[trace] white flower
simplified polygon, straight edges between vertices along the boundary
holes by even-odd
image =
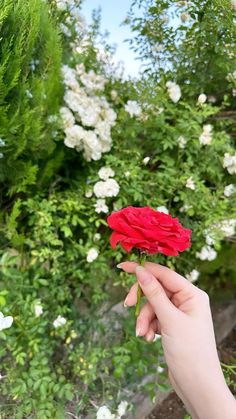
[[[215,244],[215,240],[211,235],[207,234],[206,235],[206,244],[210,245],[210,246]]]
[[[225,153],[224,156],[223,167],[227,169],[230,174],[232,174],[236,173],[236,154],[234,155],[230,155],[229,153]]]
[[[56,0],[56,5],[59,10],[64,10],[66,9],[68,4],[68,0]]]
[[[236,186],[234,184],[231,184],[227,185],[224,189],[224,194],[226,197],[230,197],[232,194],[236,193]]]
[[[235,97],[236,97],[236,89],[232,89],[232,96]]]
[[[118,98],[118,94],[116,90],[111,90],[111,94],[110,92],[112,100],[114,100],[114,101]]]
[[[147,156],[147,158],[146,156],[143,160],[143,164],[146,165],[149,163],[150,159],[151,158]]]
[[[118,195],[120,188],[117,182],[113,179],[108,179],[105,181],[101,181],[97,182],[94,186],[94,193],[97,198],[100,198],[113,197]]]
[[[62,68],[63,81],[66,86],[76,91],[79,87],[79,85],[77,79],[77,75],[75,70],[66,65],[63,65]],[[69,103],[68,106],[70,107]]]
[[[217,226],[221,231],[223,233],[224,237],[230,237],[234,235],[235,234],[236,220],[236,219],[227,219],[229,220],[224,220],[220,222]]]
[[[162,212],[166,214],[170,214],[169,213],[168,209],[164,206],[159,206],[158,208],[157,206],[157,211]]]
[[[127,179],[131,174],[131,172],[130,171],[126,171],[124,174]]]
[[[98,174],[100,178],[100,179],[104,180],[108,180],[107,179],[114,176],[115,174],[113,170],[109,167],[103,167],[99,170]]]
[[[125,105],[125,109],[128,114],[132,117],[135,116],[139,116],[141,114],[142,110],[139,104],[135,101],[128,100],[127,104]]]
[[[192,208],[192,205],[185,204],[180,208],[180,212],[185,212]]]
[[[0,147],[4,147],[5,146],[5,142],[1,137],[0,139]]]
[[[192,190],[195,190],[196,188],[195,184],[192,178],[192,176],[188,178],[186,182],[186,187]]]
[[[199,95],[197,102],[200,104],[204,104],[206,102],[207,98],[207,96],[203,93]]]
[[[4,156],[4,154],[2,153],[0,153],[0,158],[3,158]]]
[[[32,92],[31,94],[30,90],[27,89],[25,92],[27,97],[30,99],[34,98],[33,97]]]
[[[211,95],[209,96],[208,97],[208,102],[211,103],[215,103],[217,100],[215,96]]]
[[[126,401],[121,401],[118,406],[117,412],[120,417],[124,416],[127,410],[128,404],[128,402]]]
[[[160,373],[164,372],[164,368],[160,366],[157,367],[157,372]]]
[[[85,134],[83,140],[84,152],[84,156],[85,160],[89,161],[94,160],[99,160],[101,157],[102,151],[100,142],[94,131],[88,130],[90,131],[85,131]]]
[[[6,316],[5,318],[2,312],[0,312],[0,331],[4,330],[5,329],[10,328],[13,322],[13,317],[11,316]]]
[[[108,407],[104,405],[105,406],[101,406],[98,410],[96,414],[96,418],[99,419],[113,419],[114,417],[114,416],[111,412]]]
[[[59,23],[61,24],[59,25],[62,32],[65,36],[70,37],[71,37],[72,34],[70,29],[63,23]]]
[[[182,136],[181,136],[179,137],[178,137],[177,141],[180,148],[183,149],[184,149],[187,142],[186,138]]]
[[[53,321],[53,325],[56,329],[57,328],[66,324],[67,320],[63,317],[61,315],[57,315],[59,316]]]
[[[106,206],[106,202],[105,199],[98,199],[95,205],[94,204],[95,210],[98,213],[104,212],[102,213],[108,213],[109,209],[107,205]]]
[[[217,256],[217,253],[212,247],[208,246],[204,246],[201,250],[201,251],[196,253],[196,257],[203,261],[206,260],[210,261],[214,260]]]
[[[81,126],[77,125],[73,125],[73,126],[66,128],[65,131],[66,136],[64,140],[64,144],[68,147],[71,148],[79,147],[82,143],[83,138],[84,139],[85,132],[83,128]]]
[[[198,277],[199,279],[200,272],[198,270],[194,269],[190,272],[190,273],[186,275],[186,277],[189,281],[193,283],[193,282],[197,281]]]
[[[75,119],[72,113],[68,107],[61,107],[60,109],[60,113],[62,120],[64,128],[68,128],[73,126],[75,123]]]
[[[107,82],[105,78],[101,75],[96,74],[93,70],[91,70],[87,73],[84,73],[86,72],[80,74],[80,79],[81,81],[88,91],[97,91],[95,90],[103,91],[105,86],[106,81]]]
[[[93,191],[91,189],[87,189],[89,190],[86,190],[85,195],[86,198],[91,198],[93,194]]]
[[[34,307],[35,316],[38,317],[42,315],[43,313],[43,308],[41,304],[40,303],[36,303]]]
[[[190,17],[189,13],[185,12],[183,12],[180,17],[181,17],[181,21],[184,23],[188,21],[190,18]]]
[[[98,257],[99,253],[97,249],[95,248],[91,248],[87,253],[87,258],[86,258],[88,263],[91,263],[92,262]]]
[[[101,234],[99,233],[95,233],[94,236],[94,241],[99,241],[101,238]]]
[[[199,140],[200,144],[205,145],[209,145],[211,143],[212,139],[212,125],[208,124],[203,126],[203,131],[199,138]]]
[[[168,88],[168,93],[171,100],[175,103],[176,103],[180,100],[181,96],[181,91],[180,86],[173,82],[169,81],[166,84],[167,90]]]

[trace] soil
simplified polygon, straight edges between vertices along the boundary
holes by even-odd
[[[164,401],[160,406],[155,407],[151,414],[147,416],[147,419],[184,419],[188,414],[185,409],[183,404],[175,393],[171,393]],[[221,361],[226,364],[235,364],[236,360],[236,329],[235,327],[229,335],[222,343],[218,345],[218,350]],[[236,397],[236,393],[234,390],[234,394]],[[235,384],[236,382],[236,376],[235,378]],[[231,389],[232,393],[233,391],[232,387]]]

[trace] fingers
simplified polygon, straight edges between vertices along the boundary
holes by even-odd
[[[179,292],[185,287],[191,288],[195,288],[188,280],[172,270],[162,265],[150,262],[145,262],[144,266],[147,270],[151,272],[166,289],[173,293]],[[135,273],[136,267],[139,265],[135,262],[131,262],[127,261],[122,263],[118,265],[119,268],[129,273]]]
[[[148,342],[152,342],[156,340],[156,335],[158,334],[159,336],[161,331],[160,329],[160,325],[157,319],[156,318],[150,323],[148,331],[145,336],[145,338]]]
[[[131,288],[125,300],[124,305],[125,306],[132,306],[136,304],[137,302],[137,294],[135,296],[135,292],[137,293],[138,283],[136,283],[136,285],[131,287]],[[139,267],[138,263],[134,262],[124,262],[116,266],[128,273],[135,273],[135,270],[138,265]],[[168,297],[172,297],[172,293],[170,291],[166,290],[165,285],[164,288]]]
[[[175,322],[177,316],[179,316],[179,311],[172,303],[167,296],[164,289],[160,283],[150,271],[145,268],[141,266],[136,266],[136,276],[144,294],[147,298],[155,313],[159,321],[160,321],[161,327]]]
[[[145,336],[149,329],[152,321],[156,316],[154,311],[150,303],[146,303],[141,309],[139,316],[137,317],[136,326],[136,336]]]
[[[131,307],[135,305],[136,305],[137,301],[137,294],[138,286],[138,282],[134,283],[130,289],[130,290],[125,299],[124,304],[125,308],[127,306]]]

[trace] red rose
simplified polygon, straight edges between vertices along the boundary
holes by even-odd
[[[137,248],[150,254],[158,253],[162,253],[169,256],[176,256],[190,246],[190,240],[191,230],[183,227],[180,223],[178,219],[164,213],[156,211],[149,207],[135,207],[129,206],[113,213],[108,217],[107,221],[110,228],[114,230],[111,236],[110,241],[112,248],[115,248],[118,242],[129,253],[133,248]]]

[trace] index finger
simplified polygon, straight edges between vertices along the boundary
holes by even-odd
[[[145,262],[144,267],[152,273],[167,290],[171,292],[176,293],[184,289],[194,287],[188,280],[179,274],[172,270],[162,265],[150,262]],[[118,267],[129,273],[135,273],[135,270],[139,263],[126,261],[119,264]]]

